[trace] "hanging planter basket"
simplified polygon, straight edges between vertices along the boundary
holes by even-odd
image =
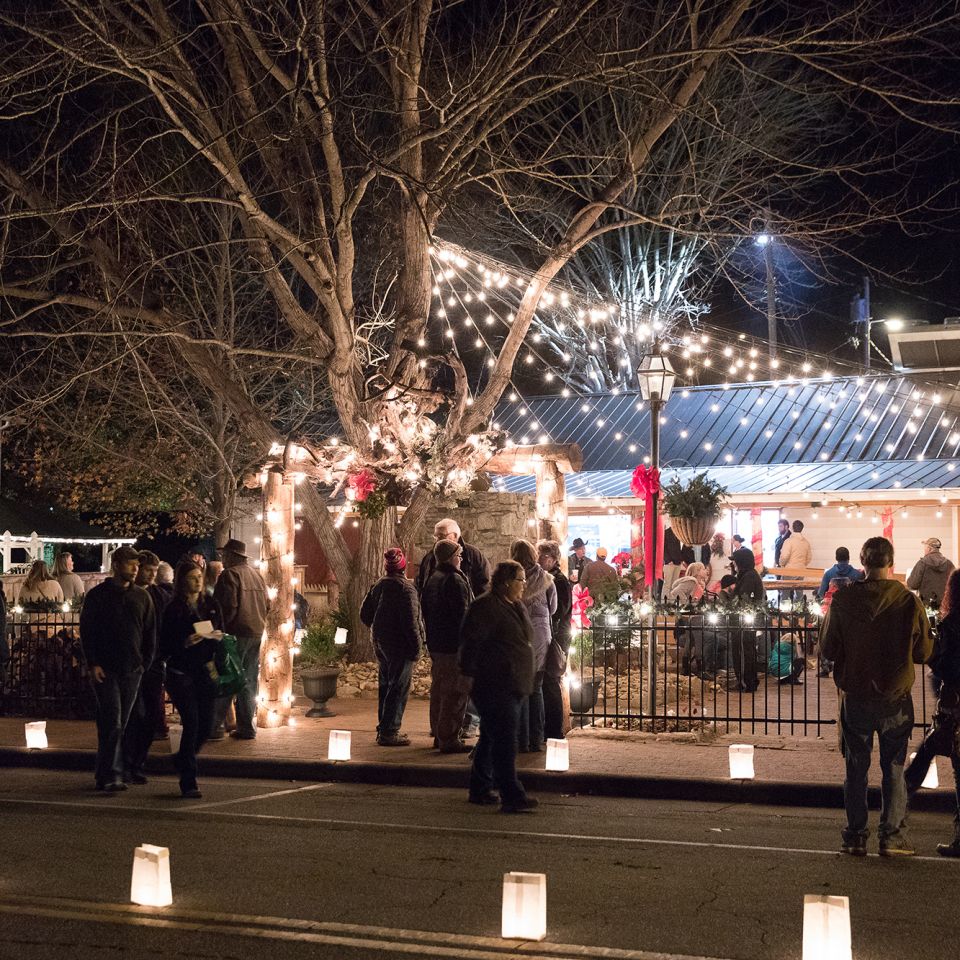
[[[671,526],[680,541],[689,546],[701,546],[709,543],[715,532],[717,524],[717,517],[705,516],[707,517],[671,517]]]

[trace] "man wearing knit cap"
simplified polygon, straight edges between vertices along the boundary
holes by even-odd
[[[404,746],[409,744],[409,737],[399,731],[409,693],[414,662],[419,658],[424,632],[419,599],[413,583],[405,577],[406,559],[402,548],[393,547],[384,552],[385,575],[372,586],[361,605],[360,620],[371,629],[379,667],[379,690],[377,743],[382,746]]]
[[[446,539],[458,545],[462,548],[461,571],[469,582],[474,598],[488,591],[490,584],[490,565],[479,549],[463,540],[459,524],[451,518],[445,518],[435,523],[434,536],[436,543]],[[432,551],[422,558],[416,577],[416,586],[418,593],[422,594],[425,584],[436,568],[436,560]]]
[[[436,542],[433,553],[436,568],[423,587],[421,602],[426,631],[426,640],[431,659],[430,724],[435,746],[443,753],[467,752],[469,748],[461,741],[460,734],[467,703],[467,695],[463,692],[458,662],[461,624],[473,597],[470,585],[461,569],[463,550],[458,543],[444,539]]]

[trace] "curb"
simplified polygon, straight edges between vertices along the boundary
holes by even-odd
[[[690,778],[526,770],[520,772],[525,786],[534,792],[642,799],[672,800],[843,809],[842,784],[818,784],[757,780],[733,780],[717,778]],[[384,786],[468,789],[469,768],[421,764],[382,764],[366,761],[335,762],[320,760],[245,759],[204,756],[202,763],[202,777],[213,777],[351,783]],[[79,771],[93,771],[95,752],[91,750],[48,749],[41,751],[0,747],[0,767]],[[952,813],[957,809],[954,790],[941,788],[920,793],[911,802],[911,810]],[[146,772],[157,774],[174,774],[172,761],[165,757],[149,757]],[[880,788],[870,787],[869,795],[871,807],[879,806]]]

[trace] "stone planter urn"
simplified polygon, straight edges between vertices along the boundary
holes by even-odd
[[[593,709],[597,702],[599,691],[599,684],[594,681],[583,681],[579,687],[570,686],[570,712],[574,715],[587,713]]]
[[[305,696],[314,702],[314,706],[306,713],[306,717],[332,717],[337,714],[327,708],[326,704],[328,700],[336,696],[338,678],[341,672],[339,666],[318,666],[305,668],[301,672],[301,679]]]

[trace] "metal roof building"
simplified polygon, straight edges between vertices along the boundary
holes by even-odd
[[[894,491],[946,489],[960,486],[960,410],[952,396],[935,394],[905,377],[839,378],[828,381],[676,389],[661,415],[661,471],[686,475],[705,470],[737,495],[804,494],[821,491]],[[584,472],[571,479],[568,492],[576,498],[579,488],[593,490],[593,497],[630,498],[629,482],[633,470],[649,452],[650,410],[637,393],[582,397],[545,397],[502,404],[496,420],[516,442],[578,442],[584,453]],[[532,489],[532,479],[512,476],[502,481],[505,488],[519,492]]]

